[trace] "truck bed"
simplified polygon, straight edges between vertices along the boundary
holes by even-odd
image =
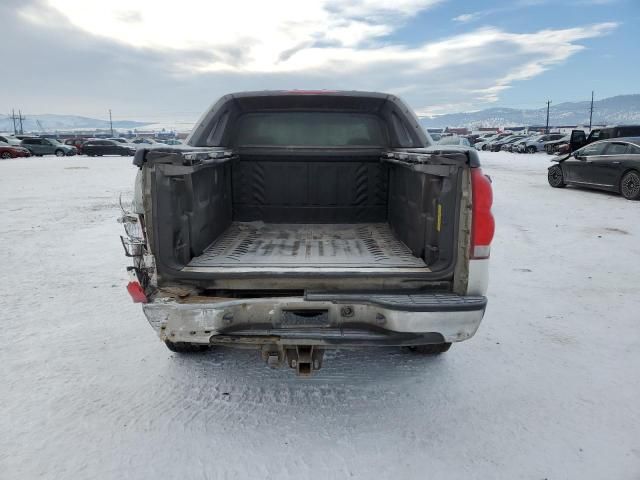
[[[394,237],[388,223],[337,224],[282,224],[258,222],[233,222],[230,227],[199,256],[193,258],[186,267],[187,270],[195,268],[242,266],[243,267],[303,267],[310,268],[337,267],[351,269],[376,268],[384,267],[395,268],[399,267],[425,269],[426,265],[423,260],[413,255],[408,247]]]

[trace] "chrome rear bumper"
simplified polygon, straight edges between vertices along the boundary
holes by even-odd
[[[376,345],[416,345],[429,343],[458,342],[471,338],[475,333],[483,317],[487,299],[482,296],[459,296],[451,294],[386,295],[310,293],[303,297],[285,297],[214,301],[207,303],[180,303],[174,300],[162,299],[144,305],[143,310],[149,322],[163,340],[203,344],[216,343],[257,346],[266,344],[289,345],[355,346]],[[297,320],[291,322],[291,315]]]

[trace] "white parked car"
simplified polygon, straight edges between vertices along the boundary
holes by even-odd
[[[454,135],[445,136],[435,143],[441,145],[456,146],[454,145],[460,146],[473,148],[473,147],[467,138],[462,136]]]
[[[518,152],[523,153],[535,153],[540,151],[544,151],[544,147],[547,142],[552,141],[558,140],[564,137],[564,134],[544,134],[535,136],[522,143],[518,147]]]

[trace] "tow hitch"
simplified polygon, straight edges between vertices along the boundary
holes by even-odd
[[[285,359],[290,368],[296,369],[297,375],[309,377],[316,370],[321,368],[325,349],[312,346],[305,346],[285,347],[274,345],[263,347],[262,354],[263,358],[270,368],[276,368],[280,367]]]

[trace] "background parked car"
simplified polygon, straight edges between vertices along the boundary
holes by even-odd
[[[570,139],[570,135],[566,135],[561,138],[557,140],[545,142],[544,147],[547,154],[551,155],[555,154],[560,146],[568,143]]]
[[[35,137],[24,138],[21,143],[22,146],[30,151],[32,155],[40,156],[45,155],[53,154],[60,157],[65,156],[71,156],[76,155],[77,149],[72,146],[66,145],[55,139]]]
[[[136,138],[130,141],[130,143],[134,144],[139,148],[143,147],[147,147],[151,145],[156,145],[154,144],[160,143],[150,138],[142,137],[138,138]]]
[[[179,140],[175,139],[170,139],[168,140],[164,140],[163,143],[167,145],[181,145],[184,143]]]
[[[82,148],[84,153],[89,156],[117,155],[122,156],[129,156],[135,154],[136,148],[133,146],[127,144],[123,144],[113,140],[106,140],[99,139],[95,140],[90,140],[84,143]]]
[[[490,142],[487,146],[487,150],[491,151],[496,152],[501,150],[503,145],[513,142],[520,139],[525,137],[521,135],[511,135],[506,137],[505,137],[496,141]]]
[[[500,151],[512,151],[513,144],[526,138],[528,137],[524,135],[518,135],[511,138],[500,146]]]
[[[489,149],[489,145],[493,143],[509,136],[511,136],[511,134],[507,133],[500,133],[487,138],[483,141],[475,144],[475,147],[480,150],[487,150]]]
[[[497,134],[493,132],[487,132],[489,133],[479,134],[481,135],[476,135],[476,142],[479,141],[484,141],[493,137]]]
[[[15,145],[11,145],[5,142],[0,141],[0,158],[5,159],[21,157],[31,157],[30,151],[25,148]]]
[[[552,187],[559,188],[568,185],[573,185],[612,191],[620,193],[627,199],[634,200],[640,200],[640,137],[626,137],[595,142],[581,148],[564,158],[557,160],[558,164],[548,168],[548,182]]]
[[[514,142],[506,144],[503,148],[507,151],[512,152],[517,152],[520,146],[521,145],[529,139],[531,137],[524,137],[519,139]]]
[[[85,138],[73,138],[71,139],[66,139],[64,142],[65,145],[72,146],[76,148],[78,154],[82,154],[82,144],[88,140]]]
[[[473,147],[470,143],[467,138],[456,135],[446,136],[441,138],[440,140],[435,143],[438,145],[455,145],[467,147]]]
[[[567,141],[567,143],[562,143],[555,146],[556,155],[565,155],[570,153],[570,145]]]
[[[474,143],[474,147],[479,150],[482,150],[485,145],[486,145],[487,141],[488,140],[479,139]]]
[[[525,142],[520,143],[518,151],[523,152],[530,153],[534,153],[545,150],[544,149],[546,142],[559,140],[565,136],[564,134],[543,134],[528,138]]]
[[[106,140],[114,141],[120,144],[130,146],[134,148],[137,146],[129,139],[121,137],[112,137],[114,138],[109,138]]]
[[[0,142],[3,142],[9,145],[16,146],[20,146],[21,142],[21,140],[15,137],[6,135],[0,135]]]

